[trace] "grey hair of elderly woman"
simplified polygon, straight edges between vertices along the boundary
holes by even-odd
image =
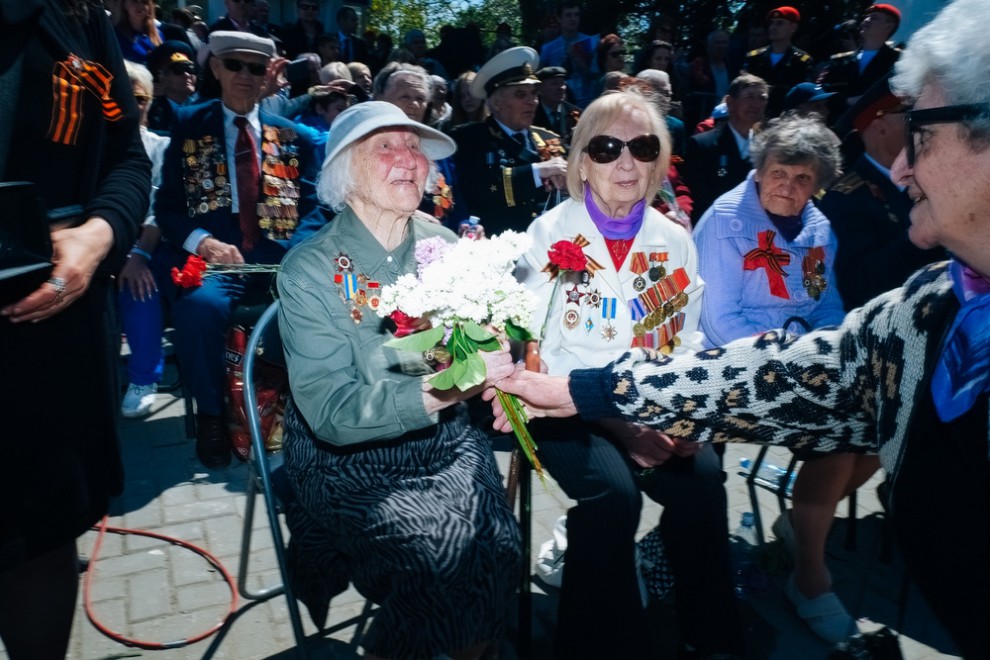
[[[388,62],[376,75],[373,80],[373,96],[377,99],[381,97],[385,92],[388,86],[389,79],[396,73],[405,73],[410,74],[421,79],[423,88],[430,94],[433,86],[430,76],[424,68],[417,65],[400,62]]]
[[[324,163],[316,185],[317,193],[320,200],[336,212],[342,211],[348,204],[351,197],[360,185],[375,185],[377,182],[358,181],[355,176],[359,170],[355,167],[354,158],[358,146],[374,134],[370,134],[340,151],[331,161]],[[434,161],[428,159],[429,169],[424,191],[430,191],[434,190],[439,179],[439,171]]]
[[[143,65],[126,60],[125,59],[124,63],[127,74],[132,84],[137,83],[143,88],[148,96],[154,96],[154,83],[152,73]]]
[[[585,183],[581,176],[581,166],[586,158],[591,162],[585,151],[590,139],[599,135],[605,134],[609,126],[622,119],[626,111],[637,110],[646,115],[649,132],[660,137],[661,151],[650,174],[650,180],[647,189],[652,192],[658,190],[661,182],[668,171],[671,154],[671,142],[666,123],[653,101],[635,88],[618,91],[607,92],[593,101],[582,113],[571,140],[567,172],[567,186],[570,197],[576,199],[584,199]]]
[[[772,160],[785,165],[811,164],[816,172],[816,185],[819,189],[829,187],[841,174],[842,161],[839,138],[816,117],[804,117],[786,114],[769,122],[766,129],[755,136],[750,147],[750,156],[756,171],[762,173],[765,166]]]
[[[944,94],[947,105],[980,104],[987,107],[987,112],[980,118],[960,122],[961,137],[977,154],[990,146],[990,41],[986,35],[986,22],[975,18],[987,16],[988,5],[986,0],[956,0],[939,11],[939,18],[915,32],[897,63],[890,84],[896,93],[917,99],[926,84],[936,84]]]

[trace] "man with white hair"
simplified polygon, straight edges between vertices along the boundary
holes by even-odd
[[[165,155],[161,187],[155,203],[156,217],[167,241],[155,254],[156,270],[163,273],[173,266],[181,269],[187,258],[195,254],[210,264],[279,263],[287,248],[323,224],[322,216],[317,210],[314,186],[317,153],[309,132],[298,130],[294,123],[258,108],[275,45],[272,40],[244,32],[221,31],[212,33],[209,45],[213,56],[208,63],[221,86],[221,99],[177,110],[170,146]],[[207,468],[220,468],[230,463],[230,448],[224,416],[224,337],[233,308],[246,294],[268,291],[271,277],[216,274],[205,279],[200,287],[180,289],[169,281],[163,294],[170,300],[176,347],[184,379],[197,403],[197,456]]]
[[[670,106],[672,91],[669,74],[667,72],[655,69],[646,69],[637,73],[636,78],[642,80],[650,85],[653,90],[660,111],[665,120],[672,142],[672,153],[679,156],[683,156],[686,149],[686,132],[684,122],[677,118],[670,115]]]

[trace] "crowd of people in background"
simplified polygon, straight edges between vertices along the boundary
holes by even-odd
[[[352,300],[344,323],[316,284],[325,252],[345,277],[359,263],[382,282],[397,278],[413,261],[401,251],[407,237],[530,233],[539,247],[525,258],[517,276],[540,294],[549,327],[543,350],[551,375],[604,365],[634,346],[682,356],[783,327],[790,338],[831,325],[871,299],[903,285],[915,270],[945,258],[944,241],[909,240],[912,204],[899,159],[921,158],[909,102],[890,81],[901,52],[896,39],[902,13],[892,4],[874,4],[833,31],[831,52],[817,60],[796,43],[821,43],[826,35],[803,35],[800,9],[780,5],[740,34],[716,26],[698,43],[684,43],[671,16],[659,17],[643,34],[589,30],[579,1],[561,1],[531,45],[504,24],[488,36],[476,25],[443,26],[432,49],[422,28],[395,35],[361,30],[369,17],[346,5],[324,26],[321,0],[294,0],[294,21],[275,26],[266,0],[225,0],[225,15],[211,18],[194,5],[162,17],[151,0],[105,0],[109,25],[82,11],[71,19],[100,23],[113,47],[99,42],[117,76],[127,76],[125,105],[151,163],[151,194],[112,196],[102,254],[116,273],[117,307],[131,352],[121,413],[135,419],[151,414],[163,368],[162,326],[172,324],[182,375],[196,402],[196,454],[207,468],[221,468],[232,460],[225,416],[224,341],[233,310],[242,301],[267,294],[271,279],[220,274],[192,291],[176,285],[168,273],[196,254],[208,264],[277,264],[293,247],[278,285],[298,323],[286,337],[296,400],[287,416],[294,484],[302,493],[314,487],[311,463],[329,472],[342,463],[407,461],[387,447],[326,453],[310,446],[345,422],[377,441],[421,442],[439,456],[475,433],[453,398],[409,388],[382,366],[370,365],[389,333],[365,324]],[[668,506],[662,528],[678,580],[695,591],[678,597],[683,657],[742,657],[746,651],[732,597],[721,453],[630,422],[592,426],[555,421],[534,425],[545,436],[547,469],[575,501],[556,643],[559,657],[650,655],[631,557],[642,492]],[[401,640],[394,632],[409,627],[394,604],[380,615],[368,651],[382,655],[463,651],[458,657],[480,657],[500,632],[517,556],[510,512],[495,503],[499,487],[483,439],[456,466],[485,476],[458,506],[489,506],[479,525],[491,525],[501,553],[462,564],[469,572],[486,562],[485,579],[426,572],[395,590],[410,602],[431,588],[447,620],[465,615],[462,630],[426,623]],[[833,591],[823,549],[837,503],[879,469],[875,449],[836,453],[809,439],[789,444],[802,461],[791,508],[773,526],[796,563],[785,591],[798,616],[822,639],[836,644],[856,632],[855,622]],[[573,290],[563,302],[550,296],[543,263],[548,245],[581,236],[604,267],[589,277],[574,272]],[[351,554],[351,576],[383,599],[389,566],[355,559],[374,546],[319,538],[336,553]],[[289,523],[300,536],[350,497],[367,497],[366,484],[353,484],[354,493],[308,501]],[[115,143],[100,158],[138,170],[148,167],[135,142]],[[415,194],[369,190],[391,167],[408,169]],[[382,431],[380,409],[427,407]],[[477,550],[468,534],[451,550],[460,562]],[[936,124],[985,116],[974,105],[967,113],[923,120]],[[349,379],[323,388],[326,360]],[[63,302],[67,278],[57,272],[52,310]],[[960,634],[967,651],[987,650],[986,639]],[[485,603],[473,616],[450,592]],[[18,658],[17,644],[30,644],[4,629],[8,652]],[[316,326],[334,330],[323,344],[303,331]],[[348,402],[353,395],[383,402],[374,410]],[[699,526],[679,513],[690,506],[707,521]],[[17,320],[50,313],[4,308]],[[348,521],[357,539],[373,517]],[[602,317],[602,294],[622,309]],[[721,612],[704,626],[706,606]]]

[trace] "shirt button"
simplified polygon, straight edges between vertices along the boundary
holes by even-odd
[[[391,255],[390,255],[386,257],[386,261],[390,263],[394,260],[393,259]]]

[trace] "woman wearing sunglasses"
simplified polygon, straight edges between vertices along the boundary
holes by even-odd
[[[545,319],[540,351],[550,374],[567,374],[573,369],[604,366],[634,346],[652,347],[668,353],[700,348],[703,340],[698,330],[703,284],[697,273],[697,254],[687,231],[649,206],[668,168],[671,149],[665,122],[650,100],[633,90],[609,93],[589,104],[575,130],[567,169],[570,198],[533,222],[529,229],[534,245],[518,265],[517,276],[538,294],[542,307],[533,318]],[[577,505],[568,512],[568,541],[555,644],[555,657],[654,657],[652,637],[639,590],[635,558],[635,537],[641,510],[640,488],[665,506],[661,530],[678,586],[677,606],[682,646],[703,653],[742,654],[742,636],[729,574],[725,493],[718,463],[710,447],[696,454],[694,448],[634,424],[606,422],[590,426],[571,420],[537,421],[532,427],[544,466]],[[556,269],[547,262],[550,249],[584,253],[570,268]]]

